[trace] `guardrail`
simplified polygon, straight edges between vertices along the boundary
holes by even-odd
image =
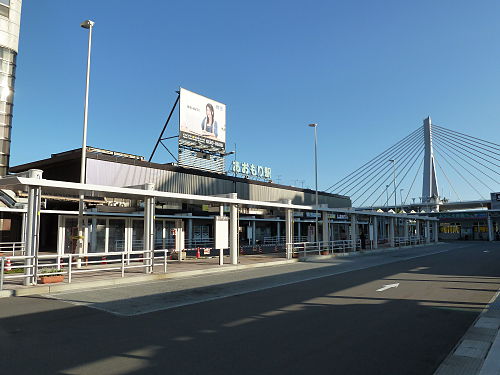
[[[167,260],[170,249],[158,249],[156,250],[145,250],[124,252],[76,254],[55,254],[32,256],[18,256],[0,257],[0,289],[2,291],[5,281],[13,279],[31,280],[31,284],[36,285],[39,277],[59,275],[66,276],[68,283],[71,283],[74,275],[86,273],[95,273],[116,270],[121,270],[121,277],[124,277],[126,270],[137,268],[143,268],[146,273],[153,273],[154,266],[163,265],[163,272],[167,273]],[[78,263],[82,264],[82,268],[77,268]],[[142,264],[137,264],[137,262],[142,262]]]
[[[361,241],[359,238],[355,243],[351,240],[320,241],[318,242],[304,242],[292,243],[286,244],[291,247],[292,256],[298,256],[300,255],[305,256],[310,253],[314,253],[320,255],[325,255],[335,253],[342,253],[351,251],[355,251],[357,248],[361,248]]]
[[[17,251],[19,254],[17,255],[25,255],[25,242],[0,242],[0,253],[10,252],[12,256],[15,256]]]
[[[286,236],[265,236],[263,239],[263,245],[281,244],[285,244],[286,242]],[[294,235],[293,240],[294,243],[299,242],[304,242],[304,240],[307,240],[307,236],[295,236]]]

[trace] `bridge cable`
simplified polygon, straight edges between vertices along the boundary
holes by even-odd
[[[449,158],[457,164],[459,165],[465,170],[479,182],[487,188],[488,190],[493,191],[493,190],[480,179],[466,168],[460,163],[455,160],[449,153],[436,144],[436,148],[440,150],[442,152],[446,154]]]
[[[394,158],[395,155],[399,155],[400,151],[408,148],[409,145],[413,144],[416,140],[420,138],[418,130],[410,137],[406,137],[404,142],[399,145],[387,150],[383,153],[379,155],[378,160],[367,165],[365,163],[365,168],[357,173],[356,176],[353,176],[341,184],[337,186],[337,190],[343,191],[359,181],[366,179],[366,174],[365,169],[375,167],[376,169],[382,165],[389,159]]]
[[[450,162],[445,158],[443,158],[444,161],[451,166],[460,177],[480,196],[481,196],[481,198],[485,200],[485,197],[469,182]],[[435,151],[441,155],[441,152],[436,149]]]
[[[438,160],[438,158],[436,158],[434,159],[439,168],[442,172],[449,184],[452,189],[455,193],[460,203],[462,200],[459,194],[458,194],[450,180],[444,170],[441,166]]]
[[[360,183],[368,178],[370,175],[379,170],[385,168],[386,164],[389,159],[393,159],[400,158],[402,153],[411,148],[415,144],[422,141],[422,137],[416,134],[413,138],[392,151],[387,157],[370,169],[371,172],[368,176],[366,170],[361,171],[362,175],[351,181],[348,185],[345,186],[340,190],[349,192],[353,188],[347,189],[354,184],[354,188]]]
[[[458,152],[440,140],[436,139],[436,143],[435,144],[440,146],[444,148],[455,155],[475,169],[493,181],[497,184],[500,184],[500,182],[496,180],[488,174],[486,173],[476,166],[472,164],[467,160],[462,157],[460,152]],[[479,162],[478,163],[480,164],[491,171],[500,175],[500,173],[499,173],[485,165]],[[466,155],[464,156],[466,156],[473,160],[475,160]]]
[[[422,167],[424,162],[424,158],[422,156],[422,159],[418,169],[417,170],[415,176],[409,189],[405,198],[404,202],[406,202],[412,189],[417,177],[419,174],[420,170]]]
[[[382,168],[382,172],[386,168],[387,164],[386,164],[388,160],[386,160],[385,163],[381,163],[376,169],[367,174],[365,173],[363,177],[360,182],[345,192],[350,193],[354,189],[359,186],[362,182],[366,180],[368,181],[351,195],[354,195],[362,188],[373,179],[370,177],[376,172]],[[404,150],[400,150],[397,154],[393,154],[392,159],[397,160],[401,158],[403,154],[404,155],[408,156],[408,149],[409,147],[412,151],[422,143],[422,139],[416,138],[411,145],[407,146]],[[375,174],[376,178],[381,172]]]
[[[456,133],[458,135],[464,136],[479,141],[483,143],[483,145],[494,148],[497,150],[500,150],[500,145],[493,142],[488,141],[478,138],[462,133],[437,125],[432,125],[433,127],[436,126],[447,131],[452,133]],[[497,146],[495,147],[489,146],[484,144],[484,143],[488,143]]]
[[[494,173],[500,175],[500,173],[496,170],[487,165],[486,165],[476,158],[479,158],[488,162],[489,163],[494,165],[495,166],[499,166],[494,163],[485,159],[480,156],[468,151],[465,148],[465,150],[461,147],[449,142],[444,138],[442,138],[438,136],[439,137],[434,137],[436,141],[446,145],[450,148],[452,148],[458,153],[468,158],[474,162],[480,165]]]
[[[433,125],[433,130],[436,130],[441,133],[455,139],[460,142],[465,143],[473,147],[478,148],[497,155],[500,155],[500,152],[494,152],[498,150],[499,149],[494,148],[495,151],[490,150],[487,148],[482,147],[477,144],[478,142],[472,143],[475,141],[468,142],[468,140],[464,139],[464,137],[459,136],[447,131],[447,129],[439,126]],[[486,146],[492,148],[494,147],[488,146]]]
[[[324,191],[328,191],[333,189],[338,188],[346,182],[345,180],[349,179],[350,180],[354,175],[358,175],[361,170],[366,167],[379,161],[379,159],[384,159],[386,154],[392,152],[394,148],[399,148],[402,143],[406,143],[410,139],[412,138],[424,128],[420,127],[414,131],[404,138],[375,157],[371,160],[360,167],[334,184],[329,187]]]
[[[399,170],[400,172],[396,175],[396,179],[399,181],[396,187],[396,193],[397,195],[397,190],[401,184],[402,184],[409,172],[413,167],[415,163],[419,158],[424,149],[422,143],[412,154],[409,158],[408,162]],[[366,201],[372,197],[379,189],[387,179],[386,179],[374,190],[372,194],[369,195],[361,205],[362,207],[366,202]],[[403,172],[407,167],[411,160],[413,160],[413,162],[408,169],[402,178],[398,179]],[[375,202],[381,198],[382,193],[376,198]],[[393,191],[388,199],[392,198],[395,192]],[[389,173],[389,177],[391,177],[390,175]],[[420,152],[419,150],[420,147]]]
[[[417,142],[413,148],[407,152],[406,157],[402,161],[403,163],[407,160],[406,164],[401,167],[396,175],[397,180],[407,167],[413,158],[414,160],[413,165],[411,165],[406,173],[400,181],[396,188],[400,185],[414,164],[416,159],[415,155],[418,159],[418,155],[422,152],[423,142]],[[355,199],[353,203],[358,200],[366,194],[378,181],[374,181],[358,198]],[[378,189],[378,188],[364,200],[361,206],[363,206],[366,202]],[[392,172],[392,168],[389,167],[389,172]]]
[[[500,167],[500,165],[496,164],[493,162],[478,155],[476,154],[478,153],[482,154],[490,158],[500,161],[500,159],[497,158],[489,155],[477,150],[473,150],[469,148],[469,150],[468,151],[465,147],[469,147],[443,134],[438,131],[439,132],[433,133],[438,137],[440,137],[448,142],[455,144],[457,148],[458,147],[465,151],[467,151],[470,153],[474,153],[475,156],[498,167]]]

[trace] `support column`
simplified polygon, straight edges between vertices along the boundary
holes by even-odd
[[[330,250],[329,237],[329,229],[330,229],[328,216],[328,212],[324,211],[322,213],[322,238],[323,244],[322,248],[325,250]]]
[[[185,240],[184,227],[184,223],[182,219],[176,219],[175,222],[175,250],[177,254],[180,263],[183,259],[183,251],[185,248]]]
[[[404,234],[404,238],[406,242],[408,242],[409,236],[409,223],[408,219],[404,219],[404,230],[403,228]]]
[[[439,223],[438,221],[434,221],[433,224],[433,232],[434,236],[433,238],[435,243],[438,243],[439,239]]]
[[[238,257],[239,251],[238,253],[239,244],[238,246],[239,230],[238,205],[234,204],[231,204],[230,207],[230,256],[231,264],[235,265],[238,264]],[[233,192],[233,199],[237,199],[237,194]]]
[[[153,273],[154,247],[154,227],[155,205],[155,197],[151,196],[145,198],[144,203],[144,264],[148,267],[145,267],[145,273]],[[150,191],[154,190],[154,183],[147,183],[144,185],[144,189]]]
[[[256,246],[256,225],[255,216],[254,219],[252,222],[252,245]]]
[[[292,258],[293,244],[293,209],[287,209],[289,208],[285,209],[285,240],[286,256],[287,260]],[[291,200],[289,200],[287,204],[291,204]]]
[[[298,238],[298,242],[301,242],[301,221],[297,221],[297,225],[298,229],[297,227],[298,233],[297,231]]]
[[[355,214],[351,214],[350,216],[351,220],[351,239],[353,248],[351,249],[354,251],[356,251],[357,238],[357,218]]]
[[[278,221],[276,223],[277,243],[279,243],[280,239],[280,233],[281,231],[279,218],[278,216]]]
[[[416,233],[417,239],[420,245],[420,222],[417,218],[416,221]]]
[[[389,218],[389,239],[390,247],[395,247],[395,218]]]
[[[427,220],[424,221],[425,225],[425,240],[426,244],[429,244],[431,242],[430,233],[430,222]]]
[[[372,237],[373,245],[373,249],[377,249],[378,247],[378,219],[375,215],[372,219],[372,225],[373,239]]]
[[[193,219],[187,219],[187,227],[188,241],[189,247],[187,248],[192,248],[193,246]]]
[[[36,267],[38,263],[39,232],[40,228],[41,189],[40,187],[34,186],[28,186],[28,201],[26,225],[26,250],[25,252],[26,256],[33,257],[35,258],[25,259],[25,268],[24,272],[25,276],[29,276],[24,279],[24,285],[31,285],[36,284],[37,276],[37,271]],[[42,179],[42,171],[34,169],[29,171],[28,178]]]
[[[494,241],[494,237],[493,224],[492,219],[490,215],[487,216],[488,234],[488,240],[490,241]]]

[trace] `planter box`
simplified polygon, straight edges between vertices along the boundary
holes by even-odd
[[[64,275],[51,275],[49,276],[40,276],[39,279],[39,283],[42,284],[58,283],[63,281],[64,279]]]

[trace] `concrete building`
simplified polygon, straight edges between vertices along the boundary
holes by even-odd
[[[7,172],[9,166],[11,135],[13,108],[14,88],[15,80],[16,62],[18,50],[22,0],[0,0],[0,176],[4,176]]]

